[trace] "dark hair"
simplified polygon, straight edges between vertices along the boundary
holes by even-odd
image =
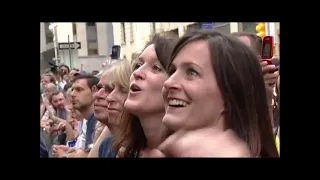
[[[147,143],[147,139],[146,138],[142,127],[140,121],[138,117],[130,113],[124,109],[122,113],[121,122],[121,131],[113,136],[112,148],[114,152],[118,152],[121,147],[125,145],[126,149],[124,153],[124,157],[134,157],[140,150],[145,148]],[[170,35],[165,34],[161,35],[156,33],[151,39],[151,41],[147,43],[144,49],[153,44],[154,45],[156,54],[159,61],[164,68],[167,66],[170,58],[170,54],[175,45],[178,39]]]
[[[50,68],[50,72],[54,74],[54,75],[58,75],[60,72],[59,68],[57,66],[53,66],[51,67]]]
[[[170,63],[168,69],[172,62],[183,47],[190,43],[203,40],[207,42],[211,57],[212,68],[224,102],[225,112],[225,119],[226,127],[231,129],[242,139],[247,143],[253,157],[278,157],[278,155],[275,143],[268,109],[265,86],[261,68],[256,56],[251,49],[234,37],[226,35],[216,31],[209,31],[199,30],[188,33],[181,38],[173,50]]]
[[[75,68],[70,69],[72,70],[76,70],[75,71],[79,72],[79,69]]]
[[[91,75],[96,75],[100,72],[97,70],[93,70],[91,73]]]
[[[68,75],[70,71],[69,67],[66,65],[63,64],[59,66],[59,73],[62,80],[63,78],[64,75]],[[63,67],[65,67],[67,70],[67,72],[65,72],[62,70],[60,69]]]
[[[82,79],[87,79],[87,84],[90,89],[91,89],[98,84],[99,80],[100,79],[95,76],[91,75],[80,75],[82,74],[75,76],[75,78],[73,82],[77,82],[75,81]]]
[[[69,82],[66,84],[65,85],[63,89],[63,91],[67,92],[68,89],[71,88],[73,83]]]
[[[177,41],[177,37],[176,39],[173,35],[167,34],[155,34],[151,39],[151,41],[146,44],[144,48],[145,49],[149,46],[153,44],[154,46],[157,57],[161,65],[165,68],[167,65],[169,61],[171,52],[175,45]]]
[[[63,67],[67,68],[69,74],[70,70],[70,69],[67,65],[63,64],[59,66],[59,68],[60,70],[62,66]]]
[[[258,36],[255,34],[247,32],[235,32],[230,35],[238,37],[242,37],[244,36],[249,38],[251,46],[254,51],[256,55],[260,55],[261,54],[262,46],[262,38]]]

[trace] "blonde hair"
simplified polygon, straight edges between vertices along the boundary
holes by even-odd
[[[67,93],[67,98],[70,98],[71,99],[72,88],[71,87],[67,90],[66,95]]]
[[[131,74],[132,74],[132,61],[126,60],[118,60],[118,62],[114,63],[111,68],[111,76],[112,82],[116,82],[118,83],[125,88],[127,88],[129,91],[130,82],[129,82]]]

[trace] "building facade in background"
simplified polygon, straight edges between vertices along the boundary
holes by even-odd
[[[50,23],[40,23],[40,71],[42,74],[45,70],[46,69],[50,67],[48,63],[50,61],[55,57],[54,48],[53,38],[53,34],[49,29],[49,27]]]
[[[168,32],[179,37],[183,35],[188,31],[195,29],[201,29],[201,22],[177,23],[157,23],[153,22],[147,23],[131,23],[123,22],[121,23],[113,23],[114,31],[114,43],[121,46],[121,53],[120,57],[126,59],[134,59],[141,51],[145,45],[150,39],[154,33],[164,33]],[[221,32],[227,33],[227,34],[231,32],[230,27],[231,23],[227,22],[218,22],[213,24],[215,29]]]
[[[59,57],[56,62],[65,64],[69,66],[89,71],[101,69],[102,65],[109,57],[113,45],[121,45],[120,58],[131,60],[136,58],[143,49],[146,44],[150,40],[154,33],[170,33],[179,37],[183,36],[187,32],[196,29],[201,29],[201,22],[171,23],[157,23],[153,22],[147,23],[133,23],[129,22],[111,23],[102,23],[89,22],[85,23],[50,23],[55,25],[49,31],[49,23],[41,23],[40,26],[40,55],[41,69],[48,67],[48,61],[54,59],[55,56]],[[213,29],[217,30],[226,34],[242,31],[256,33],[256,22],[213,22]],[[266,23],[267,29],[267,35],[271,35],[275,37],[275,56],[279,56],[279,47],[280,41],[277,35],[279,34],[280,28],[279,23]],[[58,43],[66,43],[69,41],[70,43],[77,42],[81,42],[81,49],[58,49]]]
[[[114,41],[115,45],[120,45],[121,47],[120,57],[123,59],[129,59],[129,60],[133,59],[142,51],[144,47],[147,43],[152,37],[154,33],[165,32],[171,32],[174,36],[174,33],[178,37],[185,33],[186,26],[193,23],[157,23],[153,22],[147,23],[129,23],[123,22],[121,23],[113,23],[114,31]]]
[[[102,23],[88,22],[86,23],[53,23],[52,30],[55,37],[55,41],[57,50],[57,56],[59,57],[57,60],[58,64],[65,64],[72,68],[77,68],[82,69],[87,71],[98,70],[102,69],[102,63],[107,60],[111,51],[113,43],[113,28],[112,23]],[[81,43],[81,47],[77,49],[59,49],[59,43],[75,43],[77,42]]]
[[[126,59],[134,59],[138,55],[154,33],[165,32],[169,32],[175,34],[179,37],[183,35],[187,32],[196,29],[201,29],[201,22],[177,23],[157,23],[153,22],[147,23],[131,23],[123,22],[121,23],[113,23],[114,31],[114,43],[121,46],[121,53],[120,57]],[[256,22],[213,22],[213,29],[228,34],[235,32],[243,31],[252,33],[256,33]],[[275,35],[275,31],[279,31],[279,23],[266,23],[268,28],[268,35]],[[276,56],[280,53],[278,51],[279,41],[277,36],[275,36],[275,54]]]

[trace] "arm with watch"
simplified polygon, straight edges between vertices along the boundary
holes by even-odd
[[[75,151],[71,152],[66,155],[66,158],[71,158],[76,157],[78,158],[87,157],[90,151],[91,151],[92,145],[90,146],[85,150],[83,149],[76,149]]]

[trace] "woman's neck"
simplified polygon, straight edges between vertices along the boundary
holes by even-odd
[[[111,134],[112,135],[113,135],[118,132],[119,132],[120,129],[119,126],[113,125],[107,125],[107,127],[109,130]]]
[[[145,136],[147,140],[146,148],[150,149],[157,148],[159,144],[160,144],[163,142],[167,135],[167,131],[166,127],[162,124],[162,120],[164,115],[164,112],[161,113],[150,115],[143,117],[139,117],[141,125],[143,129]]]

